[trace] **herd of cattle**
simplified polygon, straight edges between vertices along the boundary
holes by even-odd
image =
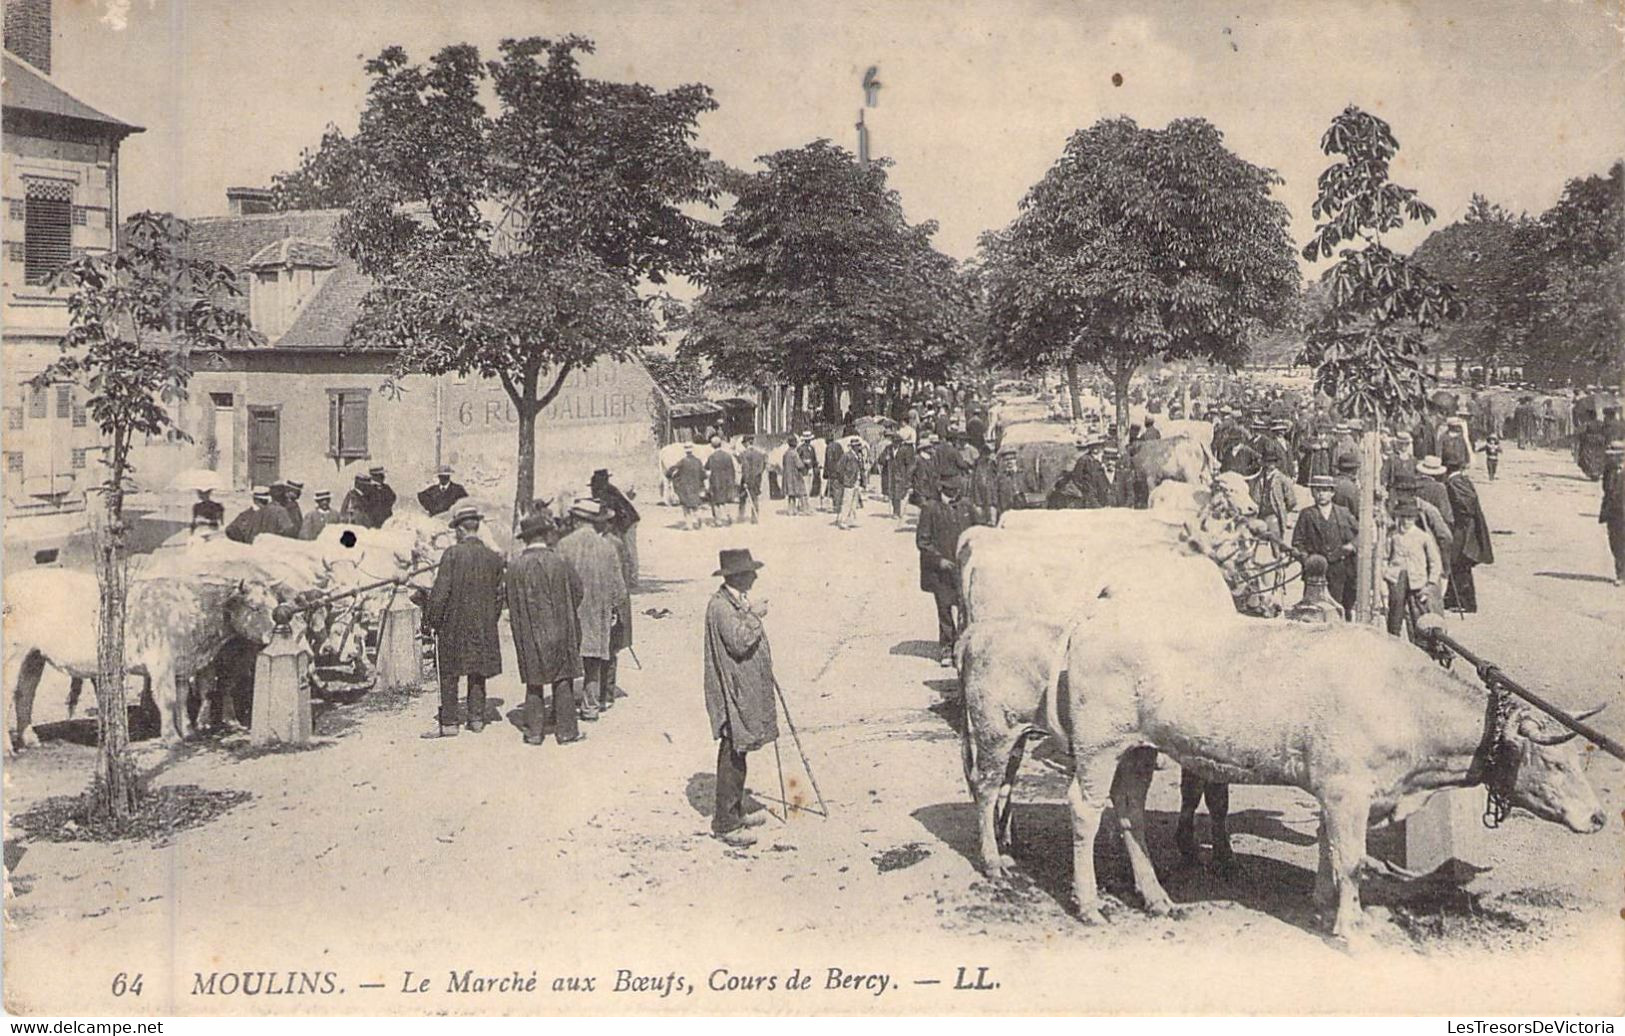
[[[277,605],[295,605],[292,626],[320,663],[366,675],[368,652],[394,592],[426,589],[432,574],[419,571],[435,563],[454,537],[444,522],[406,506],[378,529],[342,524],[328,525],[314,541],[260,535],[252,544],[182,533],[152,553],[131,558],[126,643],[128,671],[146,679],[166,744],[183,738],[195,721],[188,718],[187,698],[225,646],[236,637],[262,646],[270,641]],[[7,575],[4,585],[4,697],[9,713],[3,748],[28,747],[38,745],[33,719],[36,692],[47,664],[71,677],[68,706],[71,715],[81,683],[97,674],[98,587],[94,572],[53,566]],[[492,523],[493,547],[506,552],[510,546],[499,523]]]
[[[1369,824],[1403,819],[1439,789],[1481,785],[1535,815],[1584,834],[1602,829],[1605,818],[1569,733],[1529,709],[1502,709],[1481,686],[1442,667],[1410,642],[1358,623],[1309,624],[1276,617],[1282,603],[1254,578],[1271,547],[1260,543],[1245,479],[1185,462],[1153,476],[1150,510],[1010,511],[995,528],[973,528],[960,539],[959,565],[966,624],[955,648],[965,707],[962,763],[978,817],[983,870],[1001,879],[1012,865],[1010,794],[1028,739],[1047,738],[1070,759],[1075,905],[1085,922],[1103,922],[1094,869],[1094,838],[1108,800],[1122,828],[1136,889],[1153,915],[1174,908],[1149,859],[1143,806],[1159,751],[1183,767],[1180,849],[1194,856],[1193,818],[1204,791],[1213,816],[1214,864],[1230,862],[1223,815],[1229,796],[1210,794],[1230,783],[1297,786],[1317,798],[1322,812],[1316,903],[1335,908],[1333,935],[1349,940],[1361,934],[1358,882]],[[1157,447],[1164,458],[1188,451],[1177,437]]]

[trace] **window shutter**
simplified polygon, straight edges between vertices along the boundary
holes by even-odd
[[[73,395],[73,387],[68,384],[57,384],[56,389],[56,416],[60,418],[71,418]]]
[[[344,440],[343,444],[345,455],[356,456],[365,456],[368,452],[368,396],[364,393],[345,394],[341,399],[342,412],[341,425]]]
[[[34,419],[45,419],[48,415],[48,395],[43,387],[36,385],[29,386],[30,397],[29,418]]]
[[[27,183],[24,236],[25,240],[25,283],[32,285],[42,285],[72,257],[71,241],[72,231],[72,185],[66,181],[32,180]]]
[[[340,403],[342,398],[340,394],[329,392],[329,455],[335,457],[342,457],[342,452],[340,438]]]

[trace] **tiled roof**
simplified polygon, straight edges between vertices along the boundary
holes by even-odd
[[[119,135],[142,132],[144,128],[107,115],[85,104],[63,90],[37,69],[9,52],[4,52],[4,79],[0,94],[4,108],[93,122],[111,128]]]
[[[308,349],[337,350],[367,348],[347,343],[347,335],[359,315],[362,300],[372,286],[372,280],[359,271],[348,259],[343,259],[305,302],[294,322],[285,334],[274,343],[276,348],[288,350]]]

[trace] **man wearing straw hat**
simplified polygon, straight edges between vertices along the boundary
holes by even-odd
[[[724,580],[708,604],[705,617],[704,676],[705,702],[714,738],[718,741],[715,801],[712,829],[715,836],[731,846],[744,847],[756,843],[756,836],[747,829],[766,822],[761,812],[746,814],[743,806],[748,753],[773,743],[778,736],[775,684],[770,646],[762,622],[768,611],[767,601],[749,596],[763,563],[755,561],[748,549],[723,549],[719,555],[719,567],[713,574]]]
[[[314,509],[304,516],[299,532],[299,538],[308,541],[314,541],[326,526],[337,519],[337,515],[331,508],[331,490],[317,490],[314,495]]]
[[[463,504],[454,509],[449,523],[459,539],[443,552],[424,616],[425,626],[436,635],[440,685],[440,705],[437,728],[421,735],[425,738],[452,737],[459,733],[458,680],[467,677],[467,728],[477,734],[485,728],[486,680],[502,671],[497,625],[503,598],[504,563],[499,555],[478,538],[483,515],[473,504]]]
[[[292,536],[293,531],[286,510],[272,502],[269,487],[255,486],[252,491],[252,506],[235,517],[226,530],[226,536],[234,541],[247,544],[251,543],[261,534]]]
[[[1614,586],[1625,585],[1625,440],[1615,439],[1606,446],[1606,461],[1602,477],[1603,498],[1598,521],[1605,526],[1614,564]]]

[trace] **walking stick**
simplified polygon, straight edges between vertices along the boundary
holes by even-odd
[[[782,766],[782,760],[777,739],[774,740],[775,760],[778,771],[781,795],[780,800],[783,814],[779,819],[784,822],[788,822],[789,804],[785,788],[785,781]]]
[[[630,644],[626,648],[626,649],[639,670],[642,671],[643,669],[641,662]]]
[[[784,712],[786,724],[795,742],[799,754],[822,811],[819,815],[828,818],[829,814],[828,808],[822,796],[808,759],[789,711],[785,694],[775,677],[774,683],[780,704]]]

